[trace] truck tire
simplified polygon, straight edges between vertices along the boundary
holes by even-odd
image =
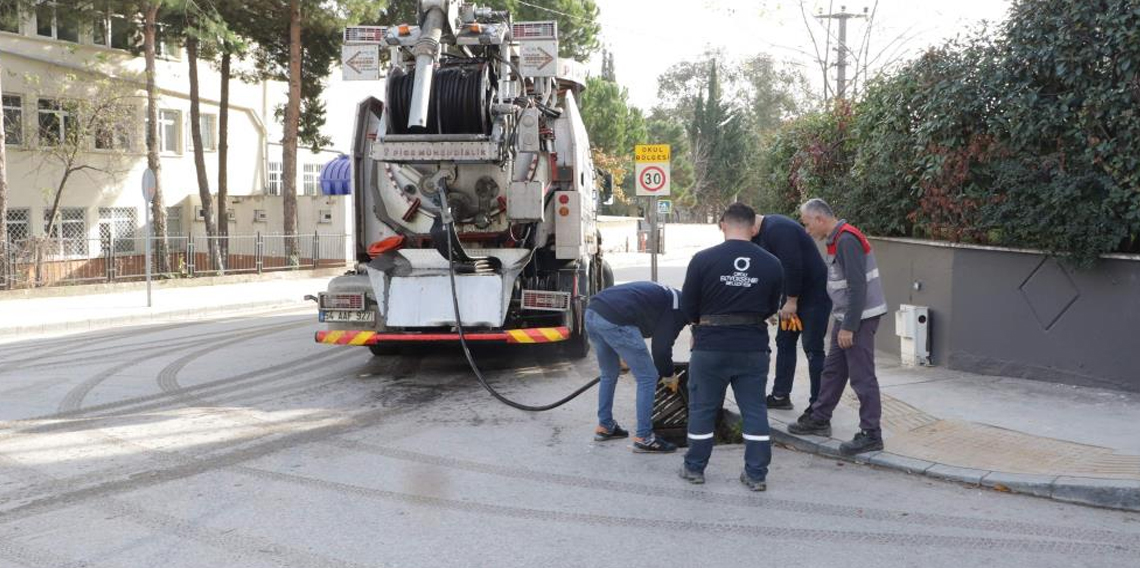
[[[615,277],[612,268],[606,260],[602,259],[601,261],[602,273],[602,284],[601,289],[613,287],[615,283]]]
[[[590,343],[583,323],[579,326],[576,321],[574,326],[570,328],[571,332],[570,338],[566,341],[562,343],[562,351],[569,359],[582,359],[588,356],[590,351]]]
[[[394,343],[377,343],[368,346],[373,356],[379,357],[400,355],[400,346]]]
[[[569,359],[582,359],[589,355],[590,345],[584,322],[584,318],[586,307],[586,302],[582,302],[570,310],[567,315],[566,322],[570,332],[570,338],[562,344],[562,351]],[[587,287],[586,293],[588,298],[596,294],[597,279],[590,278],[591,274],[597,275],[597,270],[591,270],[587,272],[580,273],[579,282],[585,282]]]

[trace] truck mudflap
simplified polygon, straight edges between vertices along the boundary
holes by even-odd
[[[415,343],[458,342],[460,338],[458,333],[407,333],[341,330],[316,331],[315,338],[317,343],[337,345],[364,346],[386,343]],[[505,330],[500,331],[464,333],[465,339],[470,342],[495,342],[511,344],[528,344],[551,343],[566,341],[572,336],[568,327],[549,327]]]

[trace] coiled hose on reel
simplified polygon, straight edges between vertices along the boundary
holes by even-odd
[[[388,83],[388,109],[391,117],[390,126],[392,134],[474,134],[489,135],[491,127],[490,104],[496,91],[487,63],[465,64],[440,67],[434,73],[431,91],[427,127],[409,129],[407,125],[415,81],[415,70],[393,74]]]

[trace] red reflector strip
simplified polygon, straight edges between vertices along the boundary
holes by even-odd
[[[426,333],[422,334],[412,333],[380,333],[369,331],[333,331],[316,331],[315,341],[322,344],[363,346],[384,342],[457,342],[461,339],[457,333]],[[482,332],[465,334],[466,341],[485,342],[527,343],[549,343],[569,340],[570,332],[565,326],[556,328],[537,328],[517,330],[508,330],[501,332]]]
[[[380,333],[368,331],[317,331],[315,337],[316,342],[325,344],[346,345],[371,345],[380,342],[442,342],[459,341],[459,334]],[[467,341],[498,341],[503,342],[509,340],[506,332],[494,332],[492,333],[469,333],[464,335]]]

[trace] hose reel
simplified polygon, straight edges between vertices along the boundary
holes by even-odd
[[[416,71],[395,70],[388,82],[388,111],[390,115],[389,128],[391,134],[461,134],[490,135],[492,125],[491,108],[496,92],[490,64],[485,63],[466,63],[446,65],[435,71],[430,98],[427,127],[407,128]]]

